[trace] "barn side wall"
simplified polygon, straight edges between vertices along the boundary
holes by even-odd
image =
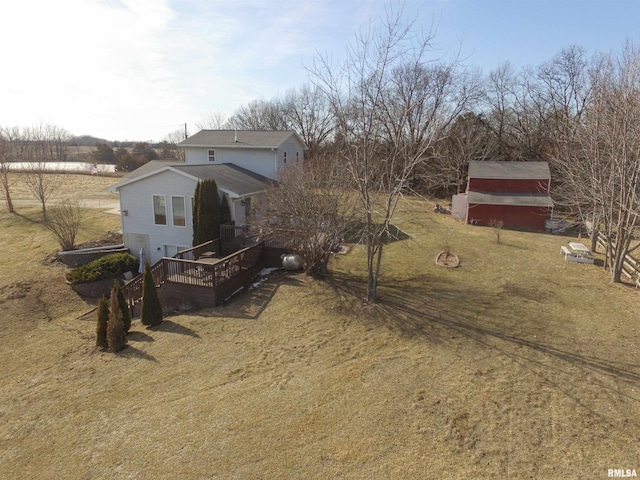
[[[468,212],[468,223],[479,225],[489,226],[492,220],[502,220],[504,228],[510,228],[528,230],[544,230],[545,226],[545,220],[551,217],[552,209],[549,207],[515,206],[505,205],[470,204]]]
[[[468,191],[491,193],[548,193],[549,189],[549,180],[543,179],[532,179],[528,180],[518,179],[497,179],[475,178],[470,178],[468,184]]]

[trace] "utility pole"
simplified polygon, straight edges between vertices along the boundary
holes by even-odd
[[[188,138],[187,129],[187,123],[185,123],[184,126],[184,139],[186,140]]]

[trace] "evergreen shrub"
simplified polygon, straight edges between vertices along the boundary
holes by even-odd
[[[150,327],[160,324],[162,322],[163,316],[162,307],[157,292],[154,280],[151,273],[151,269],[147,261],[145,264],[143,282],[143,294],[140,319],[143,325]]]
[[[136,257],[128,253],[115,253],[104,256],[85,265],[79,266],[68,272],[66,276],[68,281],[74,284],[88,283],[111,278],[116,278],[128,271],[137,271],[139,262]]]
[[[109,307],[108,302],[105,296],[101,296],[98,302],[97,315],[96,338],[96,347],[103,349],[108,349],[107,336],[107,325],[109,317]]]
[[[117,352],[123,349],[127,345],[126,335],[123,328],[122,315],[115,292],[112,290],[109,308],[110,311],[107,326],[107,341],[110,352]]]

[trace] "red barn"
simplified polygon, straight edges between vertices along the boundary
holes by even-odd
[[[544,230],[545,221],[552,216],[553,204],[549,194],[550,184],[550,172],[547,162],[521,162],[471,161],[469,165],[465,207],[465,222],[480,225],[489,225],[493,220],[502,221],[504,227],[531,230]]]

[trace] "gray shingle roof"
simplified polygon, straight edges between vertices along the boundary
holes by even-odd
[[[174,160],[170,161],[166,160],[153,160],[146,163],[134,170],[123,175],[123,178],[128,179],[135,178],[146,174],[167,166],[172,166],[184,163],[178,163]]]
[[[543,194],[494,194],[475,192],[468,192],[467,199],[468,204],[510,205],[513,206],[525,206],[548,207],[553,207],[554,205],[552,200],[549,195]]]
[[[468,172],[469,178],[504,179],[550,179],[550,174],[549,167],[547,162],[525,162],[503,161],[470,161]]]
[[[182,173],[202,180],[210,178],[214,179],[219,188],[240,196],[261,192],[269,186],[278,183],[268,178],[233,164],[226,163],[218,164],[190,165],[181,163],[162,161],[152,161],[129,173],[123,181],[109,188],[116,192],[122,186],[132,183],[143,177],[149,177],[162,170],[172,168]]]
[[[202,180],[207,179],[214,179],[217,185],[220,189],[227,190],[241,196],[263,191],[270,185],[276,183],[268,178],[233,164],[223,163],[224,164],[202,165],[188,165],[182,164],[172,166],[177,170]]]
[[[240,148],[277,148],[293,135],[303,142],[294,131],[268,131],[246,130],[202,130],[181,142],[179,146],[186,147],[190,146],[199,147],[217,147]]]

